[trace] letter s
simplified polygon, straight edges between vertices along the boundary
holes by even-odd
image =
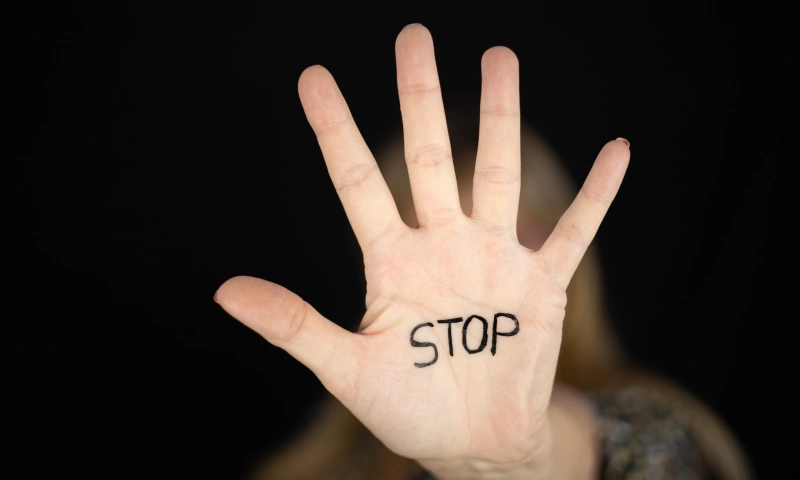
[[[419,342],[414,339],[414,335],[417,331],[419,329],[423,327],[431,327],[435,326],[432,323],[428,322],[416,326],[412,331],[410,335],[410,339],[412,347],[433,347],[434,351],[434,356],[433,360],[427,363],[419,363],[415,362],[414,365],[419,368],[423,368],[431,365],[435,363],[438,359],[438,350],[435,344],[430,342]]]

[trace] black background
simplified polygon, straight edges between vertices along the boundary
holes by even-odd
[[[582,181],[601,145],[620,135],[632,140],[632,162],[619,194],[597,236],[615,326],[631,358],[685,385],[716,410],[741,440],[762,478],[773,478],[795,463],[793,441],[776,439],[796,428],[788,393],[794,386],[794,339],[787,331],[796,318],[781,305],[791,293],[776,276],[794,255],[778,230],[796,217],[778,215],[777,182],[786,175],[788,128],[783,118],[794,89],[789,79],[788,7],[746,3],[724,6],[685,2],[658,8],[619,3],[584,6],[545,2],[510,8],[495,4],[434,15],[424,9],[385,5],[348,12],[254,2],[195,3],[191,5],[108,2],[101,4],[58,3],[33,6],[12,19],[14,36],[6,61],[9,137],[11,195],[6,220],[7,306],[2,336],[12,444],[7,468],[18,470],[12,478],[40,478],[56,472],[106,478],[237,478],[301,424],[324,390],[306,369],[225,314],[211,301],[216,288],[229,277],[246,274],[273,280],[297,292],[329,318],[354,329],[363,310],[363,274],[359,252],[297,98],[296,81],[305,66],[320,63],[332,70],[368,143],[375,146],[400,127],[393,54],[395,36],[406,23],[421,22],[432,29],[445,103],[479,99],[481,53],[493,45],[507,45],[520,57],[523,116],[547,136],[577,182]]]

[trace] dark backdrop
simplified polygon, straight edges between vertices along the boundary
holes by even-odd
[[[780,115],[790,95],[787,8],[747,5],[720,7],[688,2],[657,8],[618,3],[579,8],[559,2],[526,3],[524,11],[485,5],[473,15],[466,6],[449,16],[403,7],[348,12],[272,6],[265,2],[212,2],[190,5],[107,2],[101,5],[59,3],[33,6],[12,21],[17,28],[6,59],[8,139],[11,193],[6,221],[7,308],[3,323],[4,374],[12,445],[7,468],[22,470],[12,478],[40,478],[58,472],[105,478],[237,478],[302,423],[324,391],[309,371],[222,312],[212,301],[213,292],[227,278],[244,273],[273,280],[294,290],[338,323],[354,329],[362,312],[364,296],[360,255],[297,97],[296,81],[303,68],[320,62],[333,72],[368,143],[376,145],[401,125],[394,78],[394,39],[405,23],[423,22],[434,35],[445,102],[479,98],[481,53],[495,44],[510,46],[520,56],[523,116],[545,134],[579,183],[604,142],[623,135],[632,141],[632,162],[620,192],[597,236],[615,326],[632,358],[685,385],[718,412],[740,438],[762,476],[769,479],[792,463],[793,440],[775,441],[795,424],[788,393],[794,385],[793,338],[785,332],[795,316],[783,313],[778,267],[794,254],[777,230],[794,217],[778,217],[776,194],[788,129]]]

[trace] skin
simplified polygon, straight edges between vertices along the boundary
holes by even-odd
[[[403,122],[406,157],[418,224],[414,229],[405,224],[331,74],[319,65],[304,70],[297,85],[302,105],[319,143],[331,178],[363,252],[367,282],[366,311],[358,333],[351,333],[325,318],[295,294],[274,283],[251,277],[233,277],[218,289],[215,299],[226,311],[307,366],[334,395],[389,448],[400,455],[412,458],[441,479],[590,478],[597,467],[591,409],[581,394],[553,384],[566,305],[566,287],[619,188],[630,158],[628,142],[619,138],[604,145],[578,195],[540,249],[533,251],[519,244],[516,230],[520,187],[520,117],[518,61],[512,50],[495,46],[483,55],[480,130],[470,216],[462,212],[452,160],[431,35],[425,27],[415,24],[404,28],[396,40],[397,81]],[[461,323],[453,325],[454,356],[448,353],[447,325],[436,324],[436,320],[479,315],[489,321],[489,344],[483,352],[471,356],[461,346]],[[490,355],[493,314],[501,312],[513,313],[520,321],[518,335],[498,338],[497,355]],[[434,365],[420,369],[413,364],[432,360],[433,349],[411,347],[409,336],[414,327],[428,321],[435,326],[417,331],[416,340],[436,343],[440,357]],[[472,349],[481,343],[481,322],[473,321],[467,338]],[[505,319],[500,331],[510,331],[514,323]]]

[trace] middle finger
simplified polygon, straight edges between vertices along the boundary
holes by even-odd
[[[432,38],[426,27],[413,23],[402,30],[396,42],[397,83],[403,124],[405,156],[418,223],[421,227],[448,223],[463,213],[459,202],[457,185],[438,75],[435,60]]]

